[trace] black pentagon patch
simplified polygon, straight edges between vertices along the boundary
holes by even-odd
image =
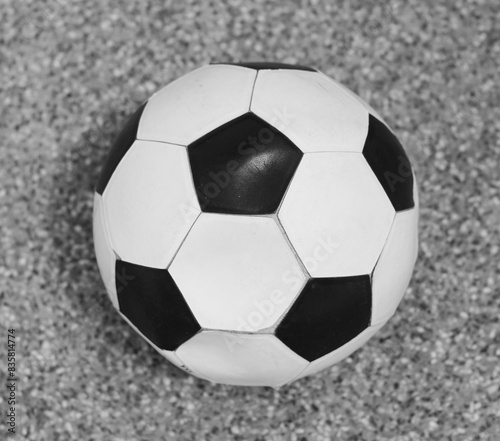
[[[277,328],[276,336],[290,348],[305,359],[313,361],[337,349],[352,339],[369,326],[371,315],[371,300],[372,296],[370,279],[368,275],[350,277],[328,278],[314,278],[309,280],[301,293]]]
[[[141,266],[123,261],[116,260],[116,286],[120,311],[153,343],[161,349],[170,350],[175,350],[183,343],[196,334],[201,328],[167,269],[159,269]]]
[[[252,113],[248,113],[221,126],[188,146],[188,150],[195,188],[201,209],[206,212],[237,214],[268,214],[276,211],[295,171],[304,153],[279,131]]]
[[[380,121],[370,114],[369,119],[369,128],[367,138],[363,150],[363,154],[385,191],[396,211],[400,211],[414,207],[413,192],[413,175],[410,162],[401,144],[394,134]]]
[[[282,69],[297,70],[306,71],[317,72],[316,69],[312,68],[308,66],[300,65],[295,65],[282,63],[272,62],[240,62],[238,63],[210,63],[213,64],[223,64],[232,65],[250,68],[258,70],[273,70]]]
[[[100,175],[95,189],[98,194],[102,195],[111,177],[119,163],[130,148],[136,139],[140,119],[147,102],[146,102],[138,108],[134,114],[130,116],[119,135],[117,137],[112,146]]]

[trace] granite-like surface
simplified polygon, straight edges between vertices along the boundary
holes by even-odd
[[[17,440],[182,440],[454,440],[500,440],[500,277],[500,113],[499,109],[500,5],[496,0],[461,0],[453,2],[296,1],[168,2],[138,2],[51,0],[45,2],[1,0],[0,49],[0,284],[0,324],[5,342],[7,326],[17,328],[20,403]],[[372,104],[396,131],[413,162],[420,186],[421,216],[421,250],[410,289],[394,318],[369,344],[338,366],[280,390],[213,385],[189,376],[164,361],[114,312],[105,296],[94,259],[91,230],[92,189],[110,143],[125,115],[162,85],[202,64],[213,61],[274,60],[315,66],[347,85]],[[6,357],[4,348],[0,360],[0,379],[4,382]],[[4,416],[6,391],[2,385],[0,408]]]

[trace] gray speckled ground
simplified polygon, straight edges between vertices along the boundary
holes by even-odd
[[[373,1],[309,2],[232,1],[229,6],[214,2],[168,2],[163,6],[145,0],[138,6],[107,0],[49,0],[45,2],[1,0],[0,55],[1,116],[0,121],[0,228],[1,328],[17,328],[20,387],[17,439],[40,440],[428,440],[500,440],[500,340],[499,311],[500,236],[499,115],[500,5],[496,0],[465,0],[444,2],[392,1],[380,5]],[[94,259],[91,232],[92,188],[110,143],[125,115],[160,86],[208,61],[264,60],[311,64],[349,86],[372,104],[397,132],[415,166],[421,193],[421,250],[411,287],[393,320],[364,348],[336,367],[278,391],[213,385],[191,377],[165,362],[118,317],[105,297]],[[2,349],[0,373],[3,384],[6,359]],[[0,405],[4,416],[6,392],[2,386]]]

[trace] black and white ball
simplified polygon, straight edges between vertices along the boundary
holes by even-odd
[[[172,363],[195,375],[211,381],[230,384],[280,386],[316,372],[344,359],[374,335],[392,317],[409,283],[417,253],[418,200],[413,172],[402,146],[386,123],[358,96],[325,75],[309,67],[262,63],[212,64],[185,75],[157,92],[131,117],[116,140],[95,189],[94,238],[99,268],[113,305],[135,330]]]

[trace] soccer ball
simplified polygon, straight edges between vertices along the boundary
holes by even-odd
[[[369,340],[394,313],[408,285],[417,255],[418,198],[413,171],[401,144],[382,118],[355,94],[313,68],[272,63],[211,64],[183,76],[157,92],[131,116],[113,146],[96,186],[94,212],[94,240],[99,269],[112,303],[127,322],[170,362],[201,378],[220,383],[278,387],[328,367],[345,358]]]

